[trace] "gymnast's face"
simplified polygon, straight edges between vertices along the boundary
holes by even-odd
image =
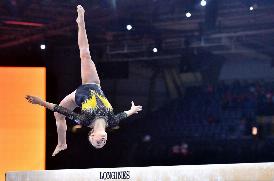
[[[98,149],[103,147],[106,143],[107,139],[107,133],[104,131],[99,131],[95,132],[92,132],[89,136],[89,140],[92,145],[96,148]]]

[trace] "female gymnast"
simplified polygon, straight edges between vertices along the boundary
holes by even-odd
[[[91,59],[86,31],[85,27],[84,16],[85,11],[81,5],[77,5],[77,10],[78,16],[76,21],[78,25],[78,43],[80,51],[81,65],[81,71],[82,85],[78,87],[75,91],[68,95],[61,101],[59,105],[47,102],[38,97],[27,95],[26,98],[30,103],[39,105],[47,108],[54,112],[54,114],[56,121],[58,137],[58,143],[52,155],[54,156],[63,150],[67,149],[66,138],[66,133],[67,127],[65,117],[76,122],[77,124],[91,128],[88,138],[91,144],[96,148],[102,148],[106,143],[107,137],[106,128],[112,128],[118,125],[120,120],[130,116],[142,110],[142,106],[135,106],[133,101],[131,104],[131,109],[118,114],[114,115],[112,106],[108,101],[100,87],[100,80],[94,63]],[[82,113],[78,114],[72,111],[77,107],[81,107]]]

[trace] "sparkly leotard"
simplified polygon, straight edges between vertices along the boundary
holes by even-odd
[[[78,124],[91,127],[92,126],[95,119],[99,118],[103,118],[106,120],[107,126],[107,127],[111,128],[116,126],[119,124],[120,120],[126,118],[127,114],[124,112],[114,115],[112,106],[111,105],[105,96],[102,90],[101,89],[100,85],[94,84],[86,84],[79,86],[76,91],[75,97],[75,101],[78,106],[81,107],[82,110],[80,114],[78,114],[61,106],[57,105],[54,108],[54,112],[57,112],[64,115],[69,119],[73,120]]]

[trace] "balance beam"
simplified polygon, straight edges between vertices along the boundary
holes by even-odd
[[[105,168],[83,169],[48,170],[15,172],[6,172],[6,181],[80,181],[91,181],[114,180],[154,181],[228,181],[274,181],[274,163],[240,163],[238,164],[225,164],[203,165],[166,166],[138,167]]]

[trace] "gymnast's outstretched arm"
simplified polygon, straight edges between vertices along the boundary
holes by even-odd
[[[29,103],[36,104],[44,107],[52,111],[53,111],[56,104],[50,103],[43,100],[39,97],[27,95],[25,98],[26,98]]]
[[[34,96],[27,95],[26,98],[30,103],[39,105],[44,107],[50,110],[55,112],[56,123],[57,127],[58,139],[58,143],[52,155],[53,156],[54,156],[61,151],[67,149],[66,138],[66,133],[67,127],[65,117],[67,117],[70,119],[79,119],[80,115],[76,113],[69,109],[68,108],[74,109],[75,108],[73,100],[69,99],[73,96],[73,93],[64,98],[61,102],[60,104],[61,106],[45,101],[38,97]]]
[[[131,105],[131,109],[127,111],[121,112],[115,115],[114,115],[113,111],[112,113],[115,120],[115,126],[118,126],[121,120],[122,120],[134,114],[138,114],[139,111],[142,111],[142,106],[138,105],[139,106],[134,105],[134,103],[132,100]]]

